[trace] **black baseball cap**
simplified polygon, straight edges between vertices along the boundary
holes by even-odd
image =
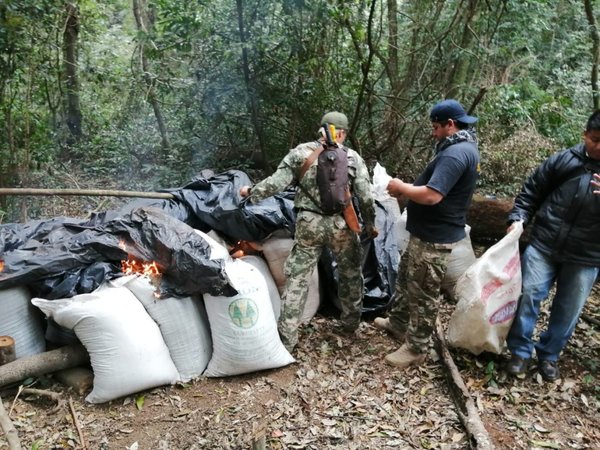
[[[462,105],[457,101],[453,99],[447,99],[438,103],[431,109],[430,118],[432,122],[444,122],[450,119],[463,123],[470,124],[477,122],[478,118],[476,117],[467,115]]]

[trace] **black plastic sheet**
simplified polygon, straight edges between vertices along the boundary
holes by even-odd
[[[392,203],[375,201],[375,209],[376,215],[375,224],[379,231],[378,237],[374,239],[368,239],[364,236],[360,236],[363,250],[362,271],[364,283],[363,305],[362,310],[363,314],[378,313],[385,311],[391,306],[400,259],[400,240],[397,217],[393,214],[394,209]],[[319,261],[319,272],[321,280],[321,299],[324,304],[332,304],[339,310],[341,306],[337,293],[338,277],[335,259],[331,251],[325,249]],[[397,202],[394,198],[389,202]]]
[[[105,280],[121,276],[121,261],[132,257],[142,261],[156,261],[163,274],[159,290],[163,295],[186,296],[194,294],[232,295],[236,292],[228,283],[221,261],[210,261],[210,246],[194,229],[205,231],[214,230],[229,240],[262,241],[274,232],[284,230],[292,237],[295,230],[294,189],[254,204],[239,197],[239,188],[253,183],[244,172],[232,170],[206,178],[198,177],[181,188],[164,190],[175,197],[171,200],[134,200],[118,210],[95,214],[87,220],[59,217],[45,221],[0,225],[0,259],[5,263],[0,275],[0,289],[27,284],[37,296],[50,299],[66,297],[93,291]],[[375,240],[363,240],[364,260],[362,264],[365,281],[363,312],[379,312],[389,307],[399,263],[399,239],[395,217],[389,213],[394,210],[383,202],[376,202],[376,225],[380,233]],[[335,303],[337,299],[337,277],[334,259],[325,252],[319,264],[323,287],[322,300]]]
[[[58,298],[93,291],[101,281],[121,275],[120,262],[132,257],[145,262],[155,261],[162,270],[160,289],[161,294],[184,296],[207,292],[213,295],[233,295],[237,292],[228,283],[222,261],[210,260],[210,246],[195,230],[182,222],[166,215],[162,210],[150,207],[134,209],[130,214],[102,223],[92,218],[92,224],[82,221],[64,220],[62,226],[58,226],[59,221],[54,220],[51,227],[36,227],[37,233],[28,231],[33,227],[26,225],[22,231],[14,226],[0,228],[0,235],[9,237],[2,242],[10,241],[9,251],[2,249],[3,270],[0,274],[0,289],[21,285],[28,285],[47,298]],[[30,236],[18,248],[14,249],[15,236]]]
[[[231,240],[261,241],[277,230],[287,230],[292,236],[295,230],[295,213],[293,203],[295,191],[291,190],[278,194],[256,203],[251,203],[240,197],[239,191],[242,186],[249,186],[253,184],[249,177],[242,171],[231,170],[208,178],[199,178],[186,185],[182,189],[170,192],[191,209],[195,218],[201,224],[198,228],[204,231],[214,230],[226,236]]]

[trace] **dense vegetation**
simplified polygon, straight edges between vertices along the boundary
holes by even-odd
[[[483,158],[481,190],[489,194],[513,194],[526,173],[549,152],[578,142],[585,119],[598,103],[597,73],[598,59],[597,3],[593,0],[428,0],[408,2],[393,0],[191,0],[104,0],[6,0],[0,3],[0,187],[76,187],[152,189],[179,186],[203,169],[241,169],[258,178],[270,172],[290,147],[315,135],[317,119],[328,109],[344,110],[351,119],[351,145],[363,154],[371,167],[379,160],[390,172],[411,180],[431,154],[427,113],[433,102],[454,96],[481,118],[478,127]],[[0,222],[35,216],[34,202],[23,197],[0,197]]]

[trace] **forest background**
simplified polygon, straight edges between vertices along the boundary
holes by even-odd
[[[0,7],[0,187],[150,190],[181,186],[203,170],[246,170],[256,181],[273,171],[280,159],[296,144],[315,138],[320,115],[329,110],[343,110],[351,120],[350,145],[362,154],[371,169],[378,160],[390,173],[411,182],[432,155],[428,109],[442,98],[456,98],[481,119],[478,124],[483,167],[478,190],[485,195],[513,196],[526,175],[550,153],[578,142],[589,113],[599,106],[598,67],[599,61],[598,0],[235,0],[138,0],[70,1],[48,0],[3,0]],[[0,224],[73,211],[58,199],[0,196]],[[111,206],[104,198],[88,197],[73,210],[80,215]]]

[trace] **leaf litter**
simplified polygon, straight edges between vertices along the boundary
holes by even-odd
[[[460,422],[444,378],[444,368],[432,350],[425,364],[402,372],[385,364],[383,358],[400,344],[364,321],[353,339],[336,335],[332,319],[318,316],[302,330],[300,343],[294,355],[298,361],[288,367],[221,379],[201,378],[189,383],[158,388],[100,405],[85,404],[84,399],[49,378],[45,387],[72,399],[89,449],[247,449],[264,433],[268,449],[461,449],[469,447],[468,437]],[[485,354],[476,356],[457,349],[450,350],[481,415],[482,421],[498,448],[515,449],[558,448],[588,449],[600,448],[600,387],[598,380],[600,341],[596,326],[581,320],[559,363],[563,379],[552,383],[542,382],[534,369],[521,378],[509,377],[500,369],[504,356]],[[53,415],[47,414],[52,405],[31,399],[16,398],[11,417],[24,447],[37,449],[82,448],[75,426],[66,408]],[[596,288],[584,312],[597,318],[600,294]],[[4,391],[2,398],[10,408],[15,392]],[[445,305],[440,313],[443,320],[448,318],[452,305]],[[0,449],[8,448],[5,438],[0,436]]]

